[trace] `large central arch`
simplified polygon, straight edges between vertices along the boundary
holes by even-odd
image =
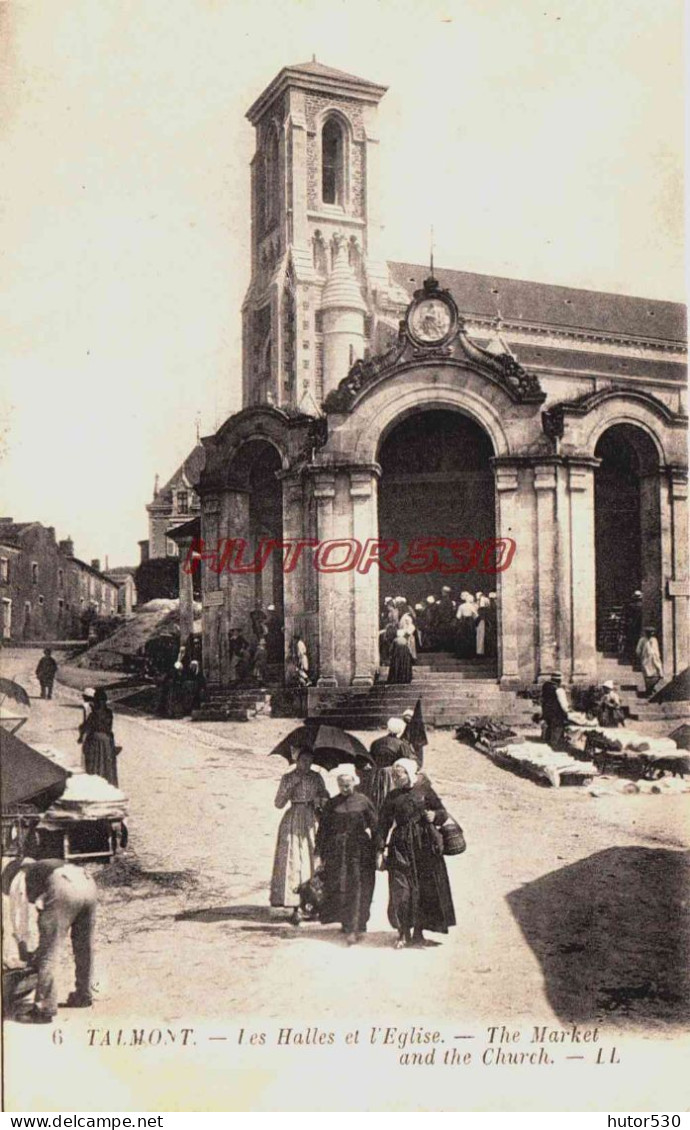
[[[470,539],[483,543],[495,537],[495,487],[491,460],[495,454],[492,442],[484,428],[466,414],[449,407],[410,408],[390,424],[381,437],[376,458],[381,470],[378,494],[379,537],[386,541],[398,541],[402,550],[421,538]],[[494,588],[494,578],[473,567],[467,572],[444,573],[439,568],[433,572],[398,574],[380,573],[379,588],[380,606],[386,596],[404,596],[410,605],[426,604],[428,595],[440,599],[442,586],[450,586],[453,600],[457,602],[462,591],[487,591]],[[444,632],[444,637],[435,642],[432,650],[453,650],[453,643]],[[447,552],[440,552],[449,567],[453,567]]]

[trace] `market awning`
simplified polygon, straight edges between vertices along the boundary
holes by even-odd
[[[8,809],[19,803],[27,803],[37,796],[50,790],[57,797],[62,791],[69,773],[39,753],[19,737],[0,728],[0,799],[3,809]]]

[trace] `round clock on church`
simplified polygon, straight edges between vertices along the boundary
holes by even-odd
[[[409,330],[414,339],[423,344],[439,344],[449,337],[453,329],[454,323],[454,312],[448,302],[439,297],[421,298],[411,309],[408,318]]]

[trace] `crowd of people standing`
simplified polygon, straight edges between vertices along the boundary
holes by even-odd
[[[385,597],[380,619],[379,632],[381,662],[390,664],[389,683],[411,682],[411,670],[420,652],[445,651],[460,659],[495,658],[497,654],[497,593],[462,591],[455,600],[450,586],[442,586],[440,597],[430,593],[424,601],[412,604],[402,595]],[[410,657],[409,663],[401,651],[402,646],[406,647]]]

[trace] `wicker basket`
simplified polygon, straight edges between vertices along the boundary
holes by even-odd
[[[461,826],[450,816],[440,828],[443,844],[443,854],[449,856],[462,854],[466,849],[466,842]]]

